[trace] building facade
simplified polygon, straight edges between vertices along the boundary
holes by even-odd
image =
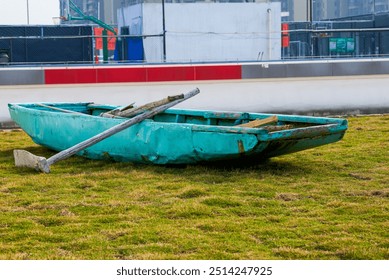
[[[333,19],[356,16],[381,13],[389,11],[389,0],[303,0],[165,0],[164,3],[183,3],[206,2],[255,2],[259,3],[264,2],[280,2],[283,15],[282,20],[286,22],[296,21],[295,22],[330,20]],[[111,25],[118,25],[117,11],[122,7],[142,3],[161,3],[163,0],[71,0],[78,6],[88,15],[94,16]],[[64,2],[68,0],[60,0]]]
[[[92,16],[101,20],[108,24],[113,25],[117,25],[117,19],[116,12],[120,7],[122,2],[126,0],[72,0],[73,3],[78,7],[87,15]],[[61,0],[62,14],[66,17],[67,1],[69,0]]]
[[[58,1],[35,0],[20,0],[6,1],[1,1],[2,6],[0,9],[0,25],[55,25],[53,18],[58,18],[60,14],[60,9]],[[41,9],[43,5],[46,9]]]
[[[313,21],[329,20],[333,19],[351,17],[359,16],[363,15],[376,14],[383,13],[389,11],[389,0],[341,0],[343,1],[335,0],[311,0],[313,9]]]
[[[71,0],[86,14],[96,17],[111,25],[117,25],[118,21],[117,15],[117,11],[124,7],[131,5],[143,3],[162,3],[162,0]],[[281,2],[281,10],[285,15],[283,18],[284,21],[292,21],[297,19],[299,21],[307,21],[306,3],[309,1],[293,0],[165,0],[164,3],[184,3],[207,2],[211,3],[214,2],[226,3],[253,2],[259,3],[270,2]],[[61,0],[62,2],[66,2],[68,0]]]

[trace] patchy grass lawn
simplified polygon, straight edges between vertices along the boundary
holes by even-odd
[[[13,164],[12,150],[16,148],[26,149],[38,155],[49,156],[54,152],[37,146],[21,131],[0,131],[0,259],[389,259],[389,115],[349,118],[349,129],[344,139],[337,143],[298,153],[271,159],[262,164],[246,168],[225,169],[207,166],[189,166],[185,168],[171,168],[87,160],[79,157],[74,157],[53,165],[51,174],[43,174],[27,169],[16,169]]]

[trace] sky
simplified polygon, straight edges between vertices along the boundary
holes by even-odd
[[[0,25],[24,25],[28,24],[35,25],[50,25],[54,24],[53,17],[58,17],[60,13],[60,7],[59,0],[0,0],[0,7],[2,7],[0,10]]]

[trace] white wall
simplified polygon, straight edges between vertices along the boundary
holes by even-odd
[[[189,56],[194,61],[235,61],[256,60],[262,56],[266,59],[273,60],[281,58],[280,33],[281,20],[280,13],[280,3],[195,3],[191,4],[178,4],[167,5],[166,27],[167,33],[167,61],[179,61]],[[271,8],[270,14],[266,11]]]
[[[0,0],[1,7],[0,10],[0,25],[28,25],[26,24],[35,25],[54,25],[53,17],[58,17],[60,13],[60,7],[59,0]]]
[[[274,3],[165,3],[166,45],[166,62],[228,61],[265,60],[277,60],[281,58],[281,11],[280,2]],[[119,27],[123,25],[131,26],[135,18],[142,20],[141,28],[144,35],[163,34],[162,21],[162,5],[158,3],[146,3],[142,5],[130,6],[118,11]],[[163,56],[162,37],[153,37],[144,39],[145,55],[147,62],[163,62]],[[125,21],[123,21],[123,12]]]
[[[162,8],[161,4],[154,4],[148,3],[147,5],[141,4],[132,5],[125,7],[119,8],[117,12],[119,32],[120,32],[120,27],[127,26],[130,28],[130,35],[151,35],[162,34]],[[163,62],[163,54],[162,50],[163,48],[162,37],[147,37],[143,39],[145,56],[145,60],[148,62]],[[145,6],[147,10],[147,16],[143,12]]]
[[[142,11],[143,5],[141,4],[135,4],[137,5],[126,6],[128,7],[123,7],[117,10],[118,24],[119,27],[128,26],[130,27],[130,34],[133,35],[141,35],[142,33]],[[119,28],[119,32],[120,32],[120,28]]]

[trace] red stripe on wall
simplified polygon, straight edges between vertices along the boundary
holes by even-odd
[[[97,81],[98,83],[127,82],[146,82],[147,80],[147,68],[99,68],[101,69],[97,69]]]
[[[62,84],[85,83],[97,83],[97,76],[96,69],[92,68],[88,69],[87,68],[79,69],[69,69],[63,68],[65,69],[45,69],[44,73],[45,77],[45,84]]]
[[[153,67],[147,68],[148,82],[167,81],[190,81],[195,79],[195,68],[191,66],[177,66],[175,67]]]
[[[98,83],[134,82],[151,82],[174,81],[212,80],[238,79],[242,78],[242,65],[217,65],[213,66],[207,65],[205,66],[201,65],[199,66],[175,66],[153,67],[126,67],[88,68],[81,68],[45,69],[44,73],[45,77],[45,83],[48,84]]]
[[[222,65],[218,66],[196,66],[196,75],[195,80],[214,80],[235,79],[241,79],[242,77],[242,66],[240,65],[229,65],[225,66]]]

